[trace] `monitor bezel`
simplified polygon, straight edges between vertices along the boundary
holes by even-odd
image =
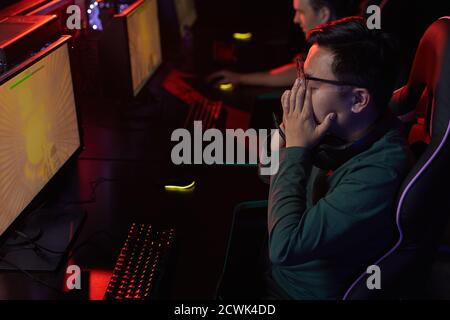
[[[0,247],[12,233],[13,230],[18,228],[26,221],[26,217],[40,208],[43,202],[45,204],[45,196],[54,184],[56,180],[58,180],[68,168],[79,156],[84,146],[83,139],[80,112],[74,85],[73,70],[70,55],[70,42],[71,36],[64,35],[43,50],[24,62],[12,68],[0,76],[0,85],[2,85],[6,82],[14,77],[18,74],[34,65],[62,46],[67,45],[67,48],[69,56],[70,72],[72,80],[72,87],[75,103],[75,109],[77,120],[79,139],[79,146],[61,167],[49,180],[23,210],[19,213],[15,219],[0,236]]]
[[[143,3],[147,0],[137,0],[137,1],[130,5],[128,8],[121,12],[114,15],[114,17],[118,18],[123,17],[125,17],[130,14],[135,10]]]

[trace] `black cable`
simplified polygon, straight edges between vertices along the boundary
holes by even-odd
[[[102,184],[106,182],[114,182],[118,181],[118,179],[108,178],[104,178],[102,177],[98,179],[90,182],[91,190],[91,194],[89,199],[88,200],[74,201],[70,201],[63,204],[64,208],[70,205],[77,205],[90,204],[95,203],[97,199],[96,195],[96,191],[98,187]]]
[[[106,230],[99,230],[89,235],[87,239],[73,248],[73,249],[69,251],[70,253],[67,258],[68,261],[78,250],[87,245],[92,241],[92,239],[99,235],[104,234],[111,240],[116,243],[117,239]],[[40,250],[45,251],[52,254],[61,255],[66,254],[68,250],[64,251],[58,251],[50,249],[40,245],[33,240],[31,240],[25,245],[29,245],[33,247],[24,247],[18,248],[14,250],[8,250],[8,253],[26,250],[36,250],[34,251]]]
[[[106,230],[99,230],[89,235],[87,239],[73,248],[67,258],[69,259],[81,248],[85,246],[90,243],[93,238],[99,235],[104,234],[111,240],[115,242],[117,239]],[[26,245],[30,245],[33,247],[24,247],[18,248],[14,250],[9,250],[8,253],[13,252],[25,250],[36,250],[34,251],[40,250],[45,251],[52,254],[62,255],[68,252],[66,251],[58,251],[50,249],[40,245],[34,240],[28,240]],[[24,233],[23,235],[16,231],[21,237],[28,238]]]
[[[32,216],[33,215],[45,206],[48,202],[49,201],[44,201],[43,203],[36,208],[30,212],[29,216]]]
[[[22,232],[16,230],[15,233],[20,237],[24,238],[26,242],[24,245],[30,245],[34,247],[30,248],[22,248],[24,249],[28,249],[37,250],[37,249],[48,252],[49,253],[58,255],[66,253],[63,251],[58,251],[50,249],[41,245],[37,243],[37,241],[30,238],[29,236]],[[20,250],[15,250],[18,251]]]
[[[39,250],[58,255],[63,255],[68,251],[59,251],[48,248],[41,245],[24,233],[16,230],[15,233],[19,236],[25,239],[26,243],[23,245],[29,245],[33,247],[24,247],[9,251],[9,252],[26,250],[32,250],[36,251],[36,254],[39,254]],[[91,195],[90,199],[84,201],[66,202],[63,206],[65,207],[69,205],[80,204],[96,203],[96,190],[102,183],[118,181],[116,179],[104,178],[100,178],[90,182],[91,186]],[[66,294],[64,291],[60,290],[37,278],[30,273],[4,258],[5,257],[0,256],[0,261],[21,272],[33,281],[42,285],[60,294]],[[81,248],[87,245],[95,237],[100,234],[104,234],[114,241],[116,240],[107,230],[100,230],[90,235],[87,239],[70,251],[70,253],[67,258],[68,260]],[[45,202],[34,211],[33,213],[42,208],[46,204]]]
[[[58,255],[62,255],[66,253],[66,251],[62,251],[54,250],[50,248],[40,245],[37,241],[32,239],[26,234],[20,231],[15,230],[15,233],[19,236],[26,240],[22,245],[29,245],[33,247],[23,247],[9,252],[15,251],[28,250],[35,250],[37,254],[39,250],[52,254]],[[108,182],[112,182],[117,181],[117,179],[103,178],[103,177],[96,180],[90,182],[91,186],[91,195],[89,199],[80,201],[67,202],[62,205],[64,208],[70,205],[85,204],[96,203],[96,191],[99,186],[103,183]],[[45,203],[38,207],[34,212],[42,208],[45,204]],[[104,233],[108,233],[105,229]],[[93,236],[91,235],[89,239]]]
[[[4,258],[4,257],[0,256],[0,261],[6,264],[20,272],[24,274],[33,281],[42,285],[60,294],[65,294],[67,293],[52,286],[44,281],[34,276],[30,273]],[[78,250],[90,243],[93,238],[99,235],[104,234],[108,236],[112,240],[115,242],[117,239],[106,230],[100,230],[90,235],[87,239],[78,245],[72,250],[71,250],[69,256],[68,254],[67,260],[71,259]],[[43,247],[36,244],[32,244],[36,246],[33,248],[20,248],[13,251],[18,251],[30,249],[34,249],[38,248],[45,251],[57,254],[63,254],[67,252],[59,252],[51,250]]]
[[[75,254],[78,251],[83,247],[89,244],[90,244],[91,240],[97,236],[103,234],[105,234],[108,238],[114,242],[116,242],[117,239],[106,230],[99,230],[99,231],[92,233],[87,239],[76,246],[71,250],[69,256],[68,254],[67,260],[71,259]]]

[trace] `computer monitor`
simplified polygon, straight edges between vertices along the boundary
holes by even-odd
[[[129,52],[132,77],[133,92],[136,97],[149,78],[161,64],[162,60],[159,26],[157,0],[144,0],[133,10],[126,15],[127,23]]]
[[[137,96],[149,79],[155,72],[161,63],[162,59],[160,35],[157,0],[138,0],[131,4],[122,4],[109,24],[103,26],[103,33],[100,40],[99,58],[101,62],[105,89],[109,96],[116,96],[128,98]]]
[[[4,74],[0,78],[0,237],[21,214],[26,211],[32,202],[61,168],[77,151],[80,147],[80,135],[74,95],[69,57],[68,36],[64,36],[25,62]]]

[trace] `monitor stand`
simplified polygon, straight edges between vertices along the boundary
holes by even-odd
[[[78,208],[76,209],[41,209],[29,215],[20,228],[12,231],[10,236],[4,242],[0,248],[0,255],[5,261],[0,260],[0,270],[7,270],[11,271],[20,269],[28,271],[48,271],[52,272],[56,271],[66,256],[78,233],[86,217],[86,213],[82,210]],[[49,249],[54,253],[41,249],[37,249],[36,245]],[[27,235],[22,236],[18,234]]]

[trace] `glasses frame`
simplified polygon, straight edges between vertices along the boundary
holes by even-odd
[[[305,75],[304,70],[304,60],[300,58],[296,58],[297,72],[297,78],[306,80],[311,81],[316,81],[333,85],[338,86],[347,86],[354,87],[367,88],[366,86],[362,86],[358,84],[343,81],[324,79]]]

